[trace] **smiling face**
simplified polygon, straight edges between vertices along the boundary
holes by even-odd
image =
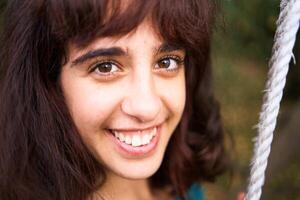
[[[109,37],[97,39],[84,49],[77,49],[71,43],[68,48],[68,61],[62,68],[60,79],[63,92],[69,109],[76,126],[85,144],[97,160],[104,165],[108,174],[113,173],[124,178],[134,179],[147,178],[156,172],[162,161],[168,142],[180,120],[184,109],[185,101],[184,51],[162,41],[152,28],[150,23],[144,22],[133,32],[120,38]]]

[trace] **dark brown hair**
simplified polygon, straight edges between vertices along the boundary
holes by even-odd
[[[77,200],[87,199],[105,180],[105,175],[102,168],[83,143],[69,113],[58,81],[62,63],[68,59],[66,49],[68,42],[73,42],[80,47],[86,46],[96,38],[110,36],[122,36],[132,31],[146,18],[150,18],[159,35],[168,43],[180,46],[185,49],[187,54],[185,62],[186,72],[187,98],[184,114],[169,143],[162,165],[158,171],[150,180],[153,188],[171,186],[175,193],[183,197],[187,189],[193,182],[198,181],[212,180],[223,171],[225,162],[223,142],[223,135],[218,106],[213,95],[211,85],[211,69],[209,61],[211,32],[215,13],[215,4],[210,0],[131,0],[125,8],[120,8],[121,0],[11,0],[6,8],[4,24],[1,40],[1,70],[3,76],[0,85],[0,199],[7,200],[17,199],[28,200],[42,199]]]

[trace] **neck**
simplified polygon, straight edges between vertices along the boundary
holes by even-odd
[[[137,180],[127,179],[114,174],[109,174],[108,176],[107,174],[107,179],[103,186],[96,192],[95,196],[99,197],[98,199],[117,200],[115,199],[130,200],[150,200],[154,199],[153,192],[152,194],[148,179],[141,179]]]

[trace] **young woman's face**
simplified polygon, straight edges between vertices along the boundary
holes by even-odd
[[[68,62],[63,66],[60,79],[65,98],[73,119],[85,144],[98,161],[104,165],[108,174],[112,173],[125,178],[133,179],[149,177],[158,169],[162,161],[168,142],[182,115],[185,103],[185,91],[184,60],[185,52],[169,44],[164,43],[154,31],[150,23],[144,22],[133,32],[120,38],[107,37],[96,40],[85,49],[77,49],[71,43],[68,48],[69,56]]]

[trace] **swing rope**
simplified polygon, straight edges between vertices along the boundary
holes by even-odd
[[[271,143],[273,138],[273,133],[275,128],[283,92],[289,67],[290,60],[293,56],[293,49],[296,39],[297,32],[299,27],[300,15],[300,0],[282,0],[280,6],[280,14],[277,23],[277,28],[274,40],[274,44],[272,52],[272,56],[269,62],[269,69],[265,92],[263,99],[263,103],[260,114],[258,126],[258,135],[254,140],[254,155],[251,162],[251,166],[249,182],[246,195],[244,200],[258,200],[260,199],[265,178],[265,172],[271,147]]]

